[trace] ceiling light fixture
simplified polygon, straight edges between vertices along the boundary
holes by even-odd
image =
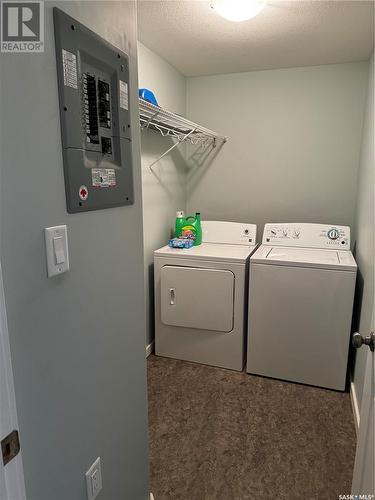
[[[226,19],[231,21],[238,22],[248,20],[254,17],[259,14],[266,4],[266,0],[211,0],[211,8],[215,10],[219,15]]]

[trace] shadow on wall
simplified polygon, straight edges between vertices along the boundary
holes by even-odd
[[[147,193],[147,180],[146,175],[148,170],[158,182],[164,191],[166,195],[172,199],[176,197],[175,186],[179,189],[184,189],[186,198],[187,192],[191,192],[201,180],[220,152],[224,144],[224,141],[217,145],[202,145],[198,146],[182,143],[152,166],[152,163],[163,154],[172,146],[176,144],[176,140],[168,137],[163,137],[157,132],[146,129],[142,131],[142,158],[144,189]]]
[[[186,180],[186,172],[185,145],[180,145],[173,149],[169,154],[162,158],[150,168],[150,165],[162,155],[177,142],[169,137],[162,137],[159,132],[146,129],[142,131],[141,139],[142,157],[142,166],[150,172],[158,181],[161,187],[165,190],[167,195],[173,197],[177,194],[170,189],[177,186],[183,190]]]
[[[206,146],[202,145],[198,147],[192,145],[188,145],[186,159],[186,163],[188,171],[187,178],[187,192],[188,196],[193,192],[195,188],[202,179],[220,152],[225,143],[223,141],[215,147],[214,145]]]

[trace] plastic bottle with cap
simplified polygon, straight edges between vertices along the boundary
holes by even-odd
[[[201,245],[202,240],[201,216],[199,212],[196,212],[195,215],[189,215],[185,217],[184,211],[180,210],[176,212],[175,233],[175,238],[188,238],[194,240],[194,246]]]
[[[185,215],[183,210],[179,210],[176,212],[175,231],[175,237],[178,238],[180,237],[182,233],[182,229],[185,224],[186,224]]]

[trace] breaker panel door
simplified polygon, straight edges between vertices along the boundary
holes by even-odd
[[[130,122],[129,95],[130,69],[129,56],[59,9],[54,7],[55,41],[63,157],[67,211],[71,213],[115,207],[134,203],[133,174],[133,166],[131,150],[132,131]]]

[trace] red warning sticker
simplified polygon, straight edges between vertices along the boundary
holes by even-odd
[[[86,186],[82,185],[79,189],[79,196],[82,201],[86,201],[88,197],[88,190]]]

